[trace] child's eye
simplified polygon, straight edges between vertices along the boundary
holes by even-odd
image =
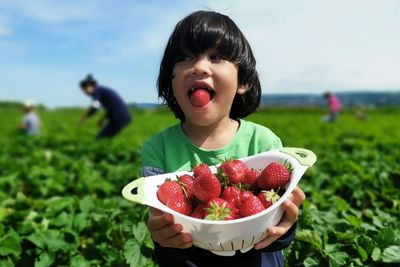
[[[226,58],[220,55],[212,55],[210,56],[210,60],[211,60],[215,62],[219,62],[226,59]]]
[[[180,62],[189,61],[193,59],[193,57],[192,56],[184,55],[177,57],[174,59],[175,64],[176,63]]]

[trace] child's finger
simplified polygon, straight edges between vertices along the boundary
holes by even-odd
[[[295,203],[297,207],[301,207],[300,206],[304,201],[306,197],[304,193],[300,188],[296,186],[292,192],[290,199]]]
[[[172,224],[164,227],[151,232],[151,234],[154,240],[158,242],[162,241],[163,240],[171,238],[182,232],[183,227],[179,224]]]
[[[150,215],[150,216],[147,222],[147,226],[150,231],[153,231],[164,227],[169,224],[173,223],[173,219],[172,215],[168,214],[163,214],[161,215]]]
[[[159,242],[157,241],[160,245],[164,247],[179,248],[183,249],[192,246],[192,242],[191,237],[189,234],[185,233],[180,233],[178,234],[173,236],[169,238],[163,240]]]
[[[283,217],[281,222],[285,220],[288,220],[292,224],[296,221],[298,217],[299,209],[298,207],[293,201],[289,200],[285,200],[282,205],[283,205],[284,213],[284,217]]]
[[[164,213],[164,212],[158,209],[151,207],[150,208],[150,215],[156,216],[157,215],[163,215]]]

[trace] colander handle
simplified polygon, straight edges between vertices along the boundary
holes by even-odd
[[[142,204],[149,204],[144,190],[145,186],[145,179],[146,178],[142,177],[131,182],[124,187],[122,191],[122,194],[124,198],[130,201]]]
[[[301,148],[289,147],[285,147],[278,150],[280,151],[280,152],[288,154],[295,158],[302,165],[308,167],[310,167],[316,162],[317,158],[315,154],[311,151],[307,149]]]

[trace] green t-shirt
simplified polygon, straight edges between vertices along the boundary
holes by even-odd
[[[263,126],[250,122],[244,120],[240,120],[240,126],[238,131],[229,144],[219,149],[211,150],[203,149],[193,144],[189,138],[184,133],[180,124],[175,125],[151,137],[144,142],[141,152],[142,168],[142,172],[143,176],[153,175],[165,172],[173,172],[178,171],[191,170],[193,166],[201,162],[211,165],[219,164],[222,160],[232,158],[241,158],[282,147],[281,140],[269,129]]]

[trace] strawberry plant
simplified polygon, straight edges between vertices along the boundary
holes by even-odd
[[[119,195],[122,187],[139,176],[140,157],[139,150],[143,141],[156,132],[177,122],[170,113],[162,109],[154,111],[135,111],[133,123],[113,140],[95,141],[95,119],[84,128],[75,128],[76,123],[84,110],[73,109],[38,110],[44,126],[39,138],[26,138],[15,129],[23,113],[15,107],[0,107],[0,215],[0,266],[154,266],[151,257],[153,245],[145,224],[148,214],[148,208],[127,202]],[[307,197],[300,210],[296,238],[289,248],[284,250],[286,266],[400,266],[400,242],[400,128],[397,122],[400,113],[398,109],[368,110],[368,121],[359,121],[351,111],[345,111],[334,124],[320,123],[320,117],[324,111],[311,109],[297,110],[261,110],[246,119],[268,126],[281,138],[285,146],[305,147],[314,151],[318,157],[318,163],[307,172],[300,182],[300,187],[304,190]],[[206,205],[192,211],[197,218],[204,218]],[[251,195],[242,190],[240,200],[248,199]],[[254,179],[248,176],[249,184],[254,183]]]

